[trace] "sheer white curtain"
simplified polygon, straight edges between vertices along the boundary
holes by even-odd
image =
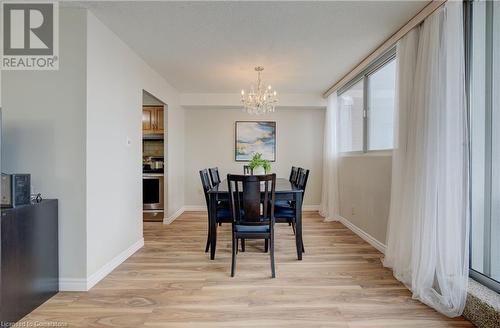
[[[337,220],[340,214],[339,209],[338,173],[338,156],[339,152],[338,131],[339,110],[338,105],[337,92],[333,92],[328,98],[328,101],[325,120],[324,137],[323,162],[323,173],[322,196],[320,207],[320,214],[327,220]]]
[[[425,20],[423,24],[406,35],[397,45],[397,101],[398,115],[396,133],[397,144],[393,154],[393,164],[392,191],[385,265],[393,269],[395,277],[404,283],[413,292],[413,296],[444,314],[451,317],[461,315],[465,304],[468,274],[468,239],[469,225],[467,116],[465,100],[464,52],[462,2],[448,1],[446,5]]]

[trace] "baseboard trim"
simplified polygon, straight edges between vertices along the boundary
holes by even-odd
[[[185,205],[184,207],[184,211],[202,211],[206,212],[207,210],[206,206],[194,205]]]
[[[88,291],[100,281],[104,278],[127,259],[131,256],[137,251],[144,246],[144,239],[142,238],[136,242],[128,248],[119,254],[110,261],[103,266],[96,272],[86,279],[60,278],[59,283],[59,291]]]
[[[340,222],[349,229],[382,253],[385,254],[386,247],[387,246],[382,243],[366,232],[349,221],[345,218],[339,216],[338,221]]]
[[[144,246],[144,238],[141,238],[136,242],[129,247],[103,266],[96,272],[90,276],[87,280],[87,290],[91,289],[95,285],[104,278],[127,259]]]
[[[163,221],[163,224],[170,224],[182,214],[185,210],[185,209],[186,208],[182,207],[175,212],[169,217],[165,217]]]
[[[303,205],[302,208],[303,211],[319,211],[320,206],[318,205]]]
[[[87,291],[87,280],[85,279],[73,278],[60,278],[59,281],[59,291]]]

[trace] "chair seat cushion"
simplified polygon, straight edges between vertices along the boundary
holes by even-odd
[[[287,200],[276,200],[275,203],[275,208],[277,207],[281,207],[292,208],[291,201]]]
[[[295,217],[295,209],[289,207],[275,206],[275,210],[274,215],[276,218],[291,218]]]
[[[269,226],[270,225],[235,225],[235,228],[236,232],[253,233],[266,233],[270,231]]]
[[[217,219],[226,218],[232,218],[232,214],[229,208],[226,208],[222,207],[217,209]]]

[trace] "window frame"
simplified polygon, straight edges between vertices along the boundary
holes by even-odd
[[[485,56],[485,64],[487,68],[485,70],[485,109],[486,121],[490,123],[485,127],[486,150],[485,148],[486,163],[485,182],[488,184],[485,189],[490,189],[490,195],[485,195],[486,200],[489,204],[488,208],[491,209],[491,140],[492,142],[491,120],[493,109],[493,100],[492,95],[493,89],[493,31],[494,27],[493,6],[493,2],[486,2],[485,31],[486,32],[485,39],[486,43]],[[468,130],[471,131],[472,111],[472,102],[471,91],[473,82],[471,77],[472,73],[472,51],[474,42],[473,37],[473,1],[464,1],[464,29],[465,51],[465,67],[468,120]],[[469,235],[469,277],[490,289],[500,294],[500,282],[472,268],[473,254],[473,238],[472,234],[473,218],[472,207],[471,205],[469,216],[471,231]],[[488,238],[484,242],[485,251],[483,260],[486,267],[486,272],[490,271],[491,257],[491,236],[487,234]],[[472,204],[472,174],[469,174],[469,203]],[[472,152],[469,151],[469,167],[472,167]],[[484,215],[488,217],[488,223],[491,224],[491,211]],[[472,147],[472,140],[469,132],[469,150]],[[485,222],[484,230],[489,230],[489,225]]]
[[[377,150],[368,150],[368,119],[370,112],[368,104],[369,94],[369,77],[374,74],[390,62],[396,59],[396,44],[371,63],[362,71],[343,86],[337,90],[337,96],[339,97],[344,93],[349,90],[360,81],[363,80],[363,121],[362,125],[363,129],[363,145],[361,151],[350,151],[340,152],[340,154],[345,156],[360,155],[382,155],[392,154],[392,150],[394,149],[394,139],[392,148]]]

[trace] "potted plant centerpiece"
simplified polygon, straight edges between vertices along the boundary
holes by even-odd
[[[261,175],[270,173],[271,169],[271,165],[270,161],[263,159],[261,153],[255,153],[252,158],[248,165],[249,167],[252,171],[254,175]]]

